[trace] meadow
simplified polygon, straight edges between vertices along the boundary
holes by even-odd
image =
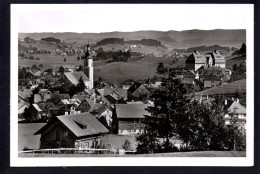
[[[128,79],[139,80],[150,78],[158,74],[156,69],[160,61],[166,66],[172,67],[173,65],[170,65],[173,59],[168,57],[143,57],[143,58],[131,60],[131,59],[127,62],[119,62],[105,63],[109,60],[94,61],[94,79],[97,80],[100,76],[107,81],[116,84],[118,84]],[[67,57],[64,63],[64,58],[60,55],[35,55],[33,56],[41,60],[35,60],[23,59],[19,56],[19,66],[24,67],[28,66],[30,67],[34,64],[38,66],[41,64],[43,65],[43,69],[47,69],[52,68],[58,70],[59,66],[70,65],[74,65],[76,66],[83,65],[83,60],[78,60],[76,55]],[[183,64],[180,59],[180,63],[174,64],[175,66]]]
[[[36,132],[46,124],[47,123],[19,123],[18,126],[18,150],[21,151],[25,148],[34,149],[38,149],[40,144],[40,135],[34,135],[35,131]]]

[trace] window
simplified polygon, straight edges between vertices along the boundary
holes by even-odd
[[[65,137],[68,136],[68,131],[64,130],[64,135]]]
[[[62,140],[61,139],[61,134],[60,130],[56,130],[55,140],[58,141]]]

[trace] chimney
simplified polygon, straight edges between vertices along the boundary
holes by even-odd
[[[225,105],[227,105],[227,100],[225,98]]]

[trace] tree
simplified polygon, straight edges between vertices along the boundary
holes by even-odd
[[[227,133],[227,128],[225,125],[224,112],[223,107],[223,103],[213,102],[210,104],[203,104],[203,102],[198,101],[194,101],[186,105],[187,109],[186,113],[180,116],[176,119],[176,123],[177,127],[176,131],[179,136],[183,141],[187,149],[192,150],[224,150],[227,145],[225,141],[226,141],[229,135]]]
[[[38,66],[34,64],[31,68],[31,70],[34,70],[32,71],[37,70],[40,68],[36,67]]]
[[[39,68],[42,69],[43,67],[42,63],[41,65],[40,63]]]
[[[64,62],[66,62],[66,56],[64,59]]]
[[[155,92],[150,98],[154,103],[154,107],[150,107],[146,110],[151,113],[152,119],[148,119],[148,125],[158,132],[158,136],[163,138],[165,142],[165,145],[166,149],[170,147],[170,138],[174,136],[176,132],[176,120],[178,116],[184,114],[185,110],[185,107],[184,107],[187,102],[186,95],[186,90],[183,85],[179,79],[173,79],[170,77],[166,77],[168,78],[163,78],[162,82],[163,82],[161,87],[160,90],[156,91]]]
[[[239,54],[247,53],[246,52],[246,44],[244,42],[241,46],[240,51],[239,49]]]
[[[125,140],[124,145],[123,143],[122,148],[126,150],[127,151],[131,150],[131,142],[129,140]]]
[[[85,84],[81,76],[77,85],[77,92],[81,92],[84,91],[85,87]]]
[[[80,56],[77,56],[77,60],[79,61],[80,60]]]
[[[159,62],[159,64],[157,68],[157,72],[160,74],[164,73],[165,72],[165,68],[163,63],[161,62]]]
[[[59,69],[59,71],[62,75],[63,74],[65,70],[63,66],[62,65]]]
[[[237,71],[238,67],[237,64],[234,64],[232,68],[234,70],[232,71]]]
[[[81,64],[78,69],[78,71],[83,71],[83,66]]]
[[[157,138],[157,134],[155,130],[149,129],[150,130],[146,130],[142,133],[137,135],[136,138],[137,144],[137,148],[136,146],[137,153],[154,153],[158,152],[158,150],[159,142]]]

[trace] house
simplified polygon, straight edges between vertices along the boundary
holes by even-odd
[[[202,81],[204,85],[205,88],[210,88],[218,86],[221,84],[221,79],[219,78],[215,75],[204,75],[200,76],[200,81]]]
[[[32,119],[35,120],[39,120],[45,117],[46,116],[44,111],[42,110],[38,104],[32,104],[31,107],[32,105],[31,116],[32,114]]]
[[[245,129],[246,121],[246,108],[242,105],[240,104],[238,98],[237,101],[233,101],[233,102],[229,108],[227,110],[227,115],[226,113],[225,118],[226,122],[225,120],[226,125],[229,125],[230,123],[230,119],[231,121],[232,117],[236,117],[238,119],[236,123],[237,123],[237,124],[241,130]]]
[[[47,100],[51,99],[52,95],[52,93],[47,89],[40,89],[38,93],[39,94],[34,94],[34,103],[46,102]]]
[[[226,62],[225,57],[220,54],[219,51],[215,50],[211,52],[207,54],[206,53],[207,64],[206,62],[207,67],[214,66],[214,67],[218,67],[225,68],[226,64]],[[210,64],[210,60],[212,60],[212,64]]]
[[[18,103],[23,102],[25,102],[29,100],[28,98],[31,96],[27,94],[22,91],[18,91]]]
[[[68,115],[64,115],[55,117],[53,121],[49,122],[43,127],[34,134],[35,135],[41,134],[40,143],[40,149],[53,148],[73,148],[84,149],[95,148],[101,143],[100,139],[102,135],[109,132],[107,128],[100,123],[94,116],[89,113],[79,113],[81,114]]]
[[[19,103],[18,104],[18,121],[20,121],[24,120],[23,116],[24,112],[25,109],[29,107],[29,104],[25,102],[21,102]]]
[[[182,83],[185,84],[193,84],[195,79],[195,77],[196,75],[189,71],[185,71],[183,74],[183,78],[181,80]]]
[[[97,103],[89,109],[89,112],[98,119],[100,120],[102,117],[106,122],[107,126],[109,126],[110,127],[112,123],[112,108],[104,104],[100,103]]]
[[[86,112],[88,112],[90,108],[94,106],[95,102],[95,100],[92,100],[88,98],[85,98],[76,108],[77,111]]]
[[[144,122],[147,118],[144,116],[150,116],[150,113],[145,109],[148,108],[148,107],[153,105],[149,104],[116,104],[115,107],[115,112],[118,123],[118,134],[136,134],[140,132],[143,132],[145,128],[145,124]]]
[[[128,90],[128,95],[131,95],[132,97],[139,98],[147,97],[151,96],[151,92],[142,84],[138,82],[134,83]]]
[[[206,57],[198,52],[196,49],[186,60],[186,68],[190,70],[195,70],[195,71],[199,69],[200,67],[205,65],[206,61]]]

